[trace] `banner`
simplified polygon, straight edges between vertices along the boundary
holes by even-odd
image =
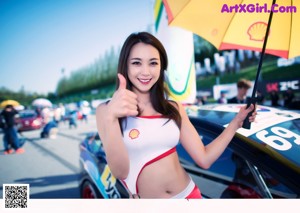
[[[196,76],[195,71],[194,48],[193,33],[180,28],[174,27],[169,27],[168,24],[167,14],[162,0],[156,0],[154,7],[155,30],[156,36],[163,44],[167,52],[169,61],[168,70],[166,71],[167,81],[167,85],[169,89],[170,93],[170,98],[185,104],[195,103],[196,99]]]

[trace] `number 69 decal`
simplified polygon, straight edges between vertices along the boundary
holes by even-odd
[[[262,141],[275,149],[283,151],[289,150],[292,146],[293,145],[290,141],[291,141],[298,145],[300,145],[300,135],[297,134],[289,130],[282,127],[272,127],[270,132],[266,130],[263,130],[257,133],[256,132],[256,137]],[[289,142],[287,139],[291,139]]]

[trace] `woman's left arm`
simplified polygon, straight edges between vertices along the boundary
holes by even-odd
[[[247,117],[248,113],[252,111],[255,108],[253,104],[246,110],[246,105],[241,108],[239,112],[235,117],[224,130],[220,135],[207,145],[205,147],[198,133],[194,127],[191,123],[184,108],[179,104],[179,109],[182,119],[180,134],[180,140],[182,145],[189,154],[193,159],[197,165],[207,170],[220,156],[224,151],[232,139],[236,132],[242,125],[245,118]],[[253,122],[256,116],[256,112],[255,110],[249,118],[249,122]]]

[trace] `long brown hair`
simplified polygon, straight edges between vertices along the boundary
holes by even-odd
[[[122,47],[119,58],[118,67],[118,73],[122,74],[125,78],[127,82],[127,89],[132,91],[132,86],[133,86],[128,77],[128,60],[131,50],[134,45],[138,43],[142,43],[147,44],[152,46],[158,50],[160,56],[161,66],[160,75],[158,80],[153,86],[150,90],[150,99],[153,106],[155,110],[163,115],[163,116],[174,120],[179,127],[181,126],[181,117],[176,107],[175,107],[169,102],[168,97],[169,92],[165,86],[165,70],[167,70],[168,64],[168,60],[166,51],[162,44],[156,37],[151,34],[147,32],[139,32],[137,33],[132,33],[125,41]],[[116,88],[120,87],[119,86],[119,82],[117,78],[117,83]]]

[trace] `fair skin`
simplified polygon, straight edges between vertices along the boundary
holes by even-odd
[[[150,96],[149,91],[158,79],[160,72],[160,61],[159,52],[153,46],[142,43],[137,43],[131,50],[129,58],[127,63],[128,67],[128,75],[129,79],[133,85],[133,91],[126,90],[126,86],[127,82],[123,76],[118,74],[120,84],[109,103],[100,105],[97,109],[96,114],[98,131],[102,140],[106,154],[108,164],[114,176],[119,179],[125,179],[129,171],[129,158],[123,141],[118,118],[129,116],[137,116],[139,107],[142,116],[147,116],[160,115],[153,107],[150,101]],[[141,198],[170,198],[185,189],[189,182],[190,178],[180,164],[177,153],[175,152],[145,167],[138,178],[137,183],[139,190],[139,194]],[[247,110],[244,106],[237,115],[219,137],[218,137],[208,145],[204,146],[197,132],[191,123],[183,107],[179,104],[174,104],[178,109],[182,118],[180,133],[180,142],[189,154],[200,167],[205,168],[209,168],[216,159],[222,154],[234,135],[237,129],[241,127],[244,120],[249,112],[254,108],[252,104]],[[254,120],[255,115],[250,118],[250,122]]]

